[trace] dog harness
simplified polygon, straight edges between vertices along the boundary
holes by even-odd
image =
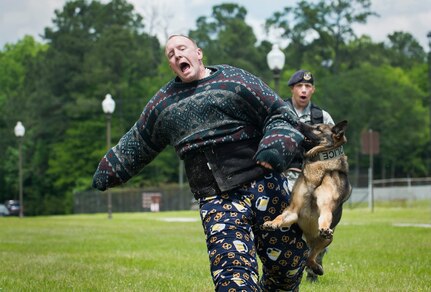
[[[344,155],[344,150],[342,145],[336,148],[320,152],[315,155],[306,159],[313,162],[316,161],[323,161],[333,159],[341,156]]]

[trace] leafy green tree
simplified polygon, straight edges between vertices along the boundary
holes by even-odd
[[[46,174],[53,183],[53,187],[57,190],[66,190],[81,191],[86,190],[91,186],[92,180],[91,174],[97,166],[99,159],[106,151],[106,146],[103,139],[98,140],[99,147],[95,147],[89,154],[87,147],[82,146],[86,144],[93,144],[92,137],[100,136],[100,133],[105,133],[105,126],[98,121],[90,120],[85,121],[73,122],[64,135],[64,140],[53,145],[52,148],[51,159],[48,161],[49,167]],[[62,213],[66,212],[71,210],[63,209]],[[76,174],[88,174],[86,176]],[[85,160],[80,158],[85,156]]]
[[[93,103],[100,103],[104,95],[109,92],[113,95],[117,103],[116,116],[122,115],[120,121],[126,129],[135,118],[132,114],[136,104],[137,96],[146,92],[136,92],[132,89],[138,87],[142,77],[158,74],[156,70],[161,58],[158,40],[143,33],[142,17],[134,12],[132,5],[123,0],[115,0],[105,5],[95,1],[88,4],[84,0],[67,3],[63,11],[56,11],[55,27],[45,29],[45,38],[49,41],[51,48],[47,57],[56,62],[51,65],[55,71],[51,74],[65,73],[59,78],[54,77],[53,90],[59,90],[61,95],[67,100],[71,107],[71,111],[75,112],[73,101],[80,98],[94,99]],[[92,107],[87,114],[92,115],[98,115],[100,107]]]
[[[409,33],[399,31],[393,33],[388,35],[389,42],[388,46],[389,50],[392,54],[391,59],[391,65],[399,67],[408,68],[412,68],[414,65],[424,63],[426,59],[426,54],[424,50],[417,40]]]
[[[370,10],[371,4],[371,0],[356,0],[352,1],[344,0],[338,0],[311,2],[305,0],[298,2],[297,7],[287,7],[281,12],[277,12],[265,22],[268,30],[272,28],[278,29],[282,31],[282,37],[290,41],[287,54],[293,68],[300,68],[306,59],[309,64],[313,61],[317,64],[321,64],[329,61],[331,65],[330,67],[332,72],[336,72],[343,61],[352,57],[346,53],[346,46],[348,42],[356,38],[353,28],[353,24],[365,23],[368,17],[376,14]]]
[[[263,56],[256,46],[257,40],[253,31],[252,27],[245,23],[245,18],[248,12],[245,8],[239,5],[231,3],[224,4],[213,6],[211,17],[201,16],[196,22],[197,29],[189,32],[190,37],[196,40],[198,44],[204,51],[204,56],[206,56],[206,62],[208,65],[215,64],[229,64],[235,66],[240,67],[257,75],[264,73],[268,76],[269,70],[265,62],[266,54]]]
[[[359,67],[336,76],[326,76],[319,84],[316,101],[330,111],[336,122],[346,118],[349,122],[347,152],[352,158],[351,167],[368,167],[368,156],[360,156],[360,137],[362,132],[371,129],[380,133],[380,148],[381,152],[376,158],[376,165],[381,170],[380,175],[386,173],[393,177],[409,175],[414,176],[425,176],[429,171],[426,167],[426,163],[419,158],[426,149],[429,140],[428,123],[428,108],[421,102],[425,93],[413,83],[408,74],[401,69],[388,66],[375,67],[368,64]]]
[[[387,49],[383,43],[374,43],[369,36],[362,36],[358,38],[349,42],[346,49],[351,58],[344,60],[343,65],[343,70],[351,70],[358,67],[362,64],[368,64],[376,66],[390,65],[391,61],[390,55],[387,50]]]
[[[0,202],[9,199],[17,198],[18,190],[18,162],[18,143],[14,134],[13,130],[18,120],[22,121],[26,128],[31,127],[31,119],[28,119],[25,109],[25,105],[27,102],[27,96],[23,89],[26,84],[26,79],[31,65],[35,57],[40,53],[46,50],[46,46],[38,43],[30,36],[26,36],[15,44],[7,44],[0,53],[0,148],[4,150],[0,152],[0,159],[3,163],[0,164]],[[28,140],[25,136],[24,143]],[[24,150],[26,149],[24,144]]]
[[[132,5],[123,0],[113,0],[106,4],[95,1],[76,0],[67,2],[62,10],[55,11],[53,26],[45,29],[44,37],[47,49],[36,56],[28,67],[22,95],[26,97],[20,108],[30,122],[25,141],[29,141],[27,147],[28,167],[26,185],[27,195],[34,204],[29,204],[27,210],[30,214],[63,213],[71,208],[72,191],[91,187],[91,177],[98,161],[106,149],[104,114],[101,108],[101,103],[106,93],[111,93],[115,98],[117,105],[113,120],[113,140],[118,139],[135,121],[149,94],[141,80],[147,76],[155,76],[161,59],[161,49],[157,39],[143,33],[142,17],[135,12]],[[96,153],[100,155],[96,160]],[[88,161],[94,161],[93,165]]]
[[[7,98],[13,96],[17,96],[16,90],[23,87],[28,63],[36,55],[40,52],[46,49],[46,46],[39,44],[30,36],[25,36],[23,39],[15,44],[6,44],[4,50],[0,54],[0,107],[5,103]]]

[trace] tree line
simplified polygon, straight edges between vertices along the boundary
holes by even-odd
[[[73,0],[66,3],[62,9],[55,11],[51,26],[44,29],[42,43],[27,35],[13,44],[6,44],[0,52],[0,145],[0,202],[18,197],[18,142],[13,132],[16,122],[21,120],[26,128],[23,144],[23,180],[26,214],[71,214],[74,192],[91,189],[92,176],[99,160],[106,151],[106,125],[101,103],[106,94],[110,93],[116,101],[116,108],[112,118],[112,143],[116,142],[134,123],[145,105],[158,89],[174,77],[164,57],[163,46],[155,36],[146,32],[143,18],[127,0],[113,0],[107,3],[97,1]],[[294,71],[304,68],[314,72],[317,90],[312,100],[331,113],[335,121],[345,119],[349,120],[347,152],[355,186],[368,167],[368,156],[361,153],[360,134],[371,129],[380,133],[380,153],[375,156],[375,178],[412,177],[429,176],[431,167],[430,130],[430,86],[427,55],[416,39],[410,33],[399,31],[388,34],[386,42],[373,42],[368,36],[355,34],[352,26],[379,15],[370,10],[371,0],[322,0],[314,3],[303,1],[275,12],[265,23],[266,32],[276,31],[287,45],[283,50],[286,56],[286,63],[282,72],[279,93],[284,99],[291,95],[286,81]],[[226,3],[212,7],[212,11],[196,19],[196,28],[188,32],[203,50],[206,64],[229,64],[243,68],[260,77],[271,86],[275,86],[273,76],[266,62],[266,56],[273,45],[268,41],[258,42],[252,27],[246,23],[247,9],[237,4]],[[128,183],[128,187],[154,186],[178,183],[179,162],[173,149],[168,149]]]

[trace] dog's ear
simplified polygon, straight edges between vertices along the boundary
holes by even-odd
[[[346,130],[347,126],[347,120],[344,120],[338,123],[333,127],[331,131],[339,138],[341,138],[344,134]]]

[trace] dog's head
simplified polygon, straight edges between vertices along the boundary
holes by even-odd
[[[302,145],[305,150],[305,157],[310,157],[315,155],[323,151],[334,149],[346,143],[347,141],[345,133],[347,126],[347,121],[345,120],[340,122],[333,126],[332,125],[322,124],[309,125],[304,123],[300,123],[300,131],[305,137]]]

